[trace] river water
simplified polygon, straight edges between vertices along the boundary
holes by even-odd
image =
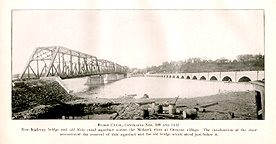
[[[150,98],[173,98],[178,96],[182,98],[188,98],[205,96],[214,95],[219,93],[228,92],[251,91],[253,90],[253,85],[247,82],[243,83],[226,82],[210,81],[196,80],[176,79],[172,78],[150,77],[134,77],[130,78],[127,78],[113,82],[109,82],[103,85],[97,86],[91,86],[85,85],[86,78],[81,78],[62,80],[69,89],[74,91],[75,94],[79,94],[84,95],[88,98],[116,98],[121,96],[130,95],[137,95],[136,98],[142,97],[145,94],[149,95]]]

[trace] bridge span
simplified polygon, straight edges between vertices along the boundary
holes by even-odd
[[[233,71],[229,72],[211,72],[193,73],[178,73],[160,74],[146,74],[146,76],[147,76],[170,78],[188,79],[197,80],[204,80],[219,81],[223,81],[242,82],[246,82],[260,80],[264,80],[265,76],[265,72],[263,71]]]
[[[62,79],[66,79],[79,77],[83,77],[96,75],[106,75],[110,74],[111,79],[116,79],[115,76],[121,78],[121,75],[126,75],[127,71],[127,68],[116,63],[103,59],[99,59],[95,56],[76,51],[65,47],[59,46],[50,46],[48,47],[39,47],[35,48],[22,72],[19,77],[21,79],[38,79],[42,77],[59,77]]]

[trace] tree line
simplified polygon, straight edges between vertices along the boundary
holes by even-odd
[[[190,58],[183,61],[184,60],[176,61],[169,61],[171,62],[166,61],[162,63],[162,65],[157,66],[153,66],[142,69],[134,68],[130,69],[131,72],[135,74],[154,73],[186,73],[203,72],[207,72],[228,71],[247,71],[264,70],[264,55],[259,54],[255,55],[251,54],[244,54],[242,55],[238,55],[237,58],[238,59],[230,60],[224,57],[219,58],[215,60],[197,57],[198,58]]]

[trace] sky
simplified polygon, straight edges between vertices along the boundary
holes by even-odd
[[[230,59],[235,59],[237,55],[244,54],[264,54],[264,15],[263,10],[13,10],[12,15],[12,68],[13,74],[21,73],[35,47],[50,46],[62,46],[96,56],[99,59],[104,59],[112,61],[124,66],[142,68],[155,65],[160,65],[165,61],[176,61],[196,57],[200,57],[214,60],[223,57]]]

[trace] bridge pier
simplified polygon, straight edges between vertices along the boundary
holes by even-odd
[[[98,76],[93,76],[87,77],[87,81],[86,81],[85,85],[103,85],[104,83],[104,76],[100,75],[96,75]]]
[[[117,80],[118,80],[122,79],[126,77],[126,75],[122,74],[116,74],[117,76]]]
[[[117,74],[107,74],[105,75],[104,76],[104,80],[107,81],[116,81],[117,79]]]
[[[111,81],[111,82],[114,81],[115,81],[125,78],[124,74],[103,74],[105,75],[100,75],[87,77],[87,83],[86,81],[85,85],[102,85]]]
[[[110,81],[115,81],[125,78],[125,75],[123,74],[107,74],[105,75],[104,76],[104,82],[106,83]]]

